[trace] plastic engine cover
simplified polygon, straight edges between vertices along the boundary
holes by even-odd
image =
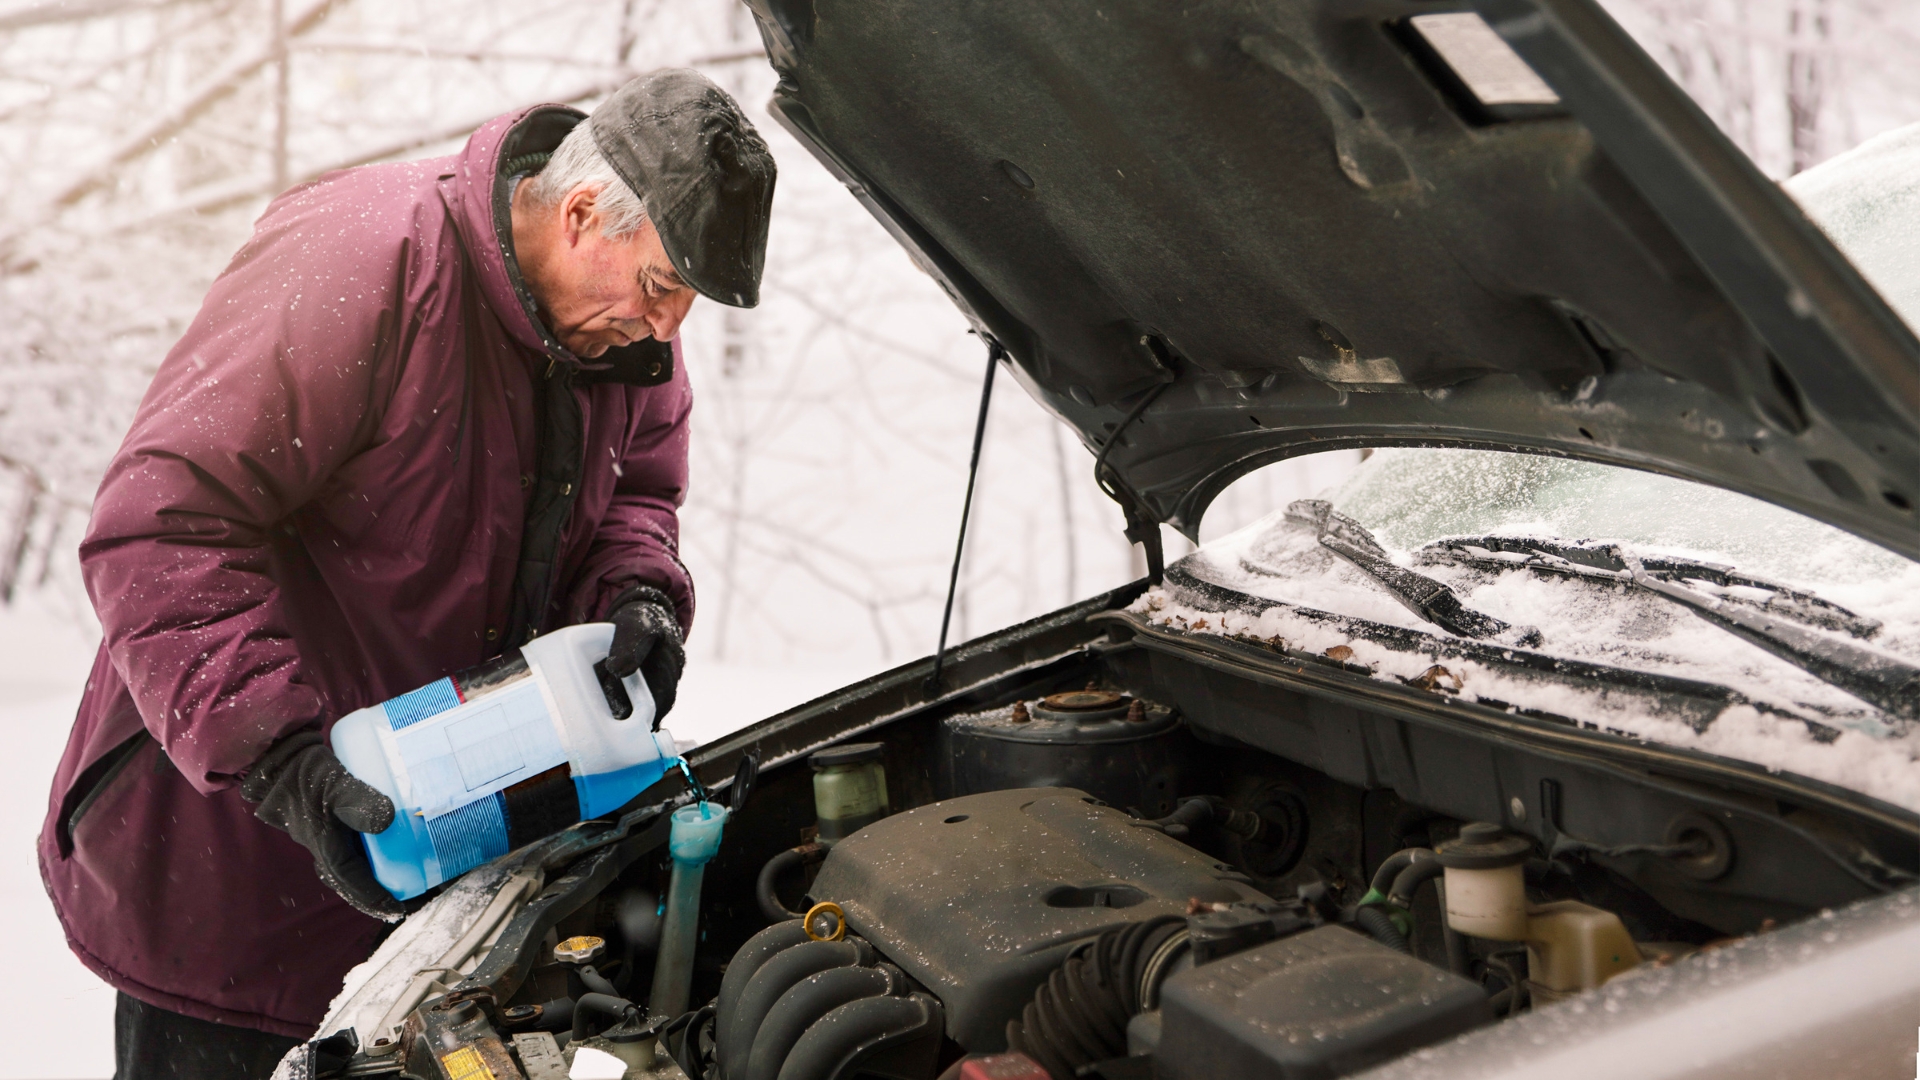
[[[1342,1076],[1470,1030],[1493,1019],[1483,990],[1473,982],[1389,948],[1340,926],[1327,926],[1262,945],[1171,976],[1161,989],[1161,1034],[1155,1057],[1158,1074],[1171,1080],[1316,1080]]]
[[[1186,914],[1189,897],[1225,902],[1268,899],[1211,858],[1072,788],[1037,788],[984,793],[934,803],[881,820],[834,844],[810,892],[815,900],[839,903],[850,927],[940,999],[946,1010],[948,1034],[972,1053],[1005,1049],[1005,1028],[1072,946],[1111,928],[1162,914]]]

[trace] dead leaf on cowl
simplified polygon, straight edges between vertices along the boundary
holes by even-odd
[[[1453,692],[1457,692],[1464,686],[1461,677],[1442,666],[1437,664],[1430,667],[1412,681],[1412,685],[1431,691],[1437,690]]]
[[[1342,663],[1346,663],[1352,659],[1354,652],[1351,647],[1344,645],[1336,645],[1326,649],[1324,655],[1329,658]]]

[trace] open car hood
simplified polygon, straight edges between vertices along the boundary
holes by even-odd
[[[750,0],[781,82],[771,107],[1009,354],[1019,379],[1101,456],[1102,479],[1137,522],[1166,521],[1193,537],[1208,503],[1237,476],[1297,453],[1360,445],[1463,445],[1567,455],[1683,476],[1772,501],[1920,558],[1920,342],[1848,261],[1591,0],[1486,0],[1476,6],[1364,0],[915,4],[889,0]]]

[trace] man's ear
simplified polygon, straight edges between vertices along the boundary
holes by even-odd
[[[561,209],[563,235],[569,248],[578,246],[582,237],[597,230],[600,224],[597,206],[596,192],[585,185],[579,185],[569,192],[562,201]]]

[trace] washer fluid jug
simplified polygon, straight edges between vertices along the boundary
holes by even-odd
[[[331,731],[331,746],[348,771],[394,800],[397,818],[385,832],[363,836],[375,876],[397,899],[409,899],[499,855],[579,821],[614,811],[655,782],[678,761],[670,732],[654,730],[655,701],[639,674],[616,680],[603,667],[615,631],[611,623],[591,623],[556,630],[505,656],[340,718]]]

